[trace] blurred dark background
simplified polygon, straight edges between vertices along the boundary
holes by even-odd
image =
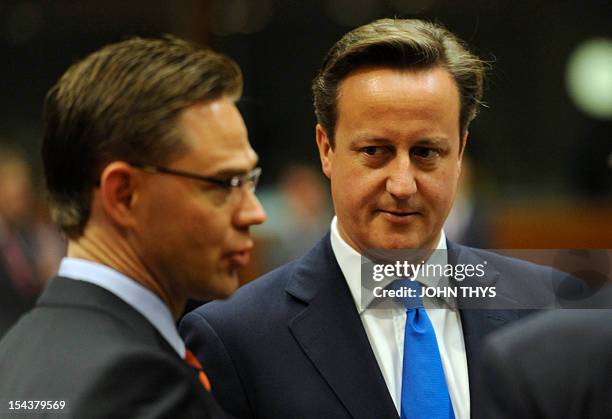
[[[59,259],[62,238],[50,239],[40,179],[41,106],[46,92],[70,64],[105,44],[135,36],[158,36],[169,33],[190,39],[231,55],[241,66],[245,76],[245,93],[240,105],[264,171],[260,195],[270,220],[255,231],[261,244],[252,266],[244,275],[246,280],[303,252],[328,228],[332,213],[326,181],[321,177],[314,139],[314,119],[309,86],[328,48],[348,30],[380,17],[413,17],[437,20],[464,39],[477,53],[493,63],[485,94],[486,107],[472,125],[462,190],[447,226],[447,234],[454,240],[483,247],[516,248],[612,248],[612,0],[557,1],[417,0],[190,0],[179,1],[0,0],[0,146],[18,150],[29,165],[29,224],[22,238],[36,237],[42,224],[46,239],[30,248],[29,259],[40,259],[41,246],[49,250],[43,267],[37,268],[41,278],[53,272],[52,256]],[[14,179],[8,170],[5,178]]]
[[[592,38],[612,38],[612,3],[608,0],[573,1],[393,0],[269,0],[131,1],[3,0],[0,6],[0,46],[4,63],[0,68],[0,136],[6,141],[18,142],[32,157],[36,156],[41,131],[40,112],[45,93],[68,65],[104,44],[117,41],[133,35],[150,36],[172,33],[209,45],[234,57],[244,70],[246,80],[243,107],[253,141],[261,155],[268,183],[276,179],[286,161],[317,162],[313,140],[314,124],[309,85],[327,49],[344,33],[354,27],[380,17],[420,17],[439,21],[461,36],[482,56],[494,61],[485,97],[488,105],[472,127],[470,151],[482,174],[506,197],[520,198],[525,196],[597,198],[610,195],[610,171],[607,163],[612,144],[610,114],[607,120],[590,117],[575,106],[568,94],[565,78],[569,56],[580,44]]]

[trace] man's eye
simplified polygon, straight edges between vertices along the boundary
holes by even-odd
[[[366,155],[373,156],[377,154],[377,152],[379,152],[380,147],[374,146],[368,146],[363,148],[362,147],[362,152],[366,154]]]
[[[200,182],[200,189],[204,192],[211,193],[209,192],[220,193],[224,193],[230,189],[227,185],[224,185],[218,182],[202,181],[204,182]],[[226,180],[224,179],[218,179],[221,181],[226,182]]]
[[[439,150],[434,149],[430,148],[421,147],[417,147],[413,149],[412,153],[416,156],[420,158],[427,159],[431,159],[439,156],[440,154]]]

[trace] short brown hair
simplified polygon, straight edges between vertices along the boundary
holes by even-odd
[[[448,70],[457,84],[460,96],[460,132],[465,132],[470,122],[475,118],[482,96],[484,79],[487,63],[469,51],[462,41],[449,31],[440,25],[416,19],[381,19],[357,28],[342,37],[327,53],[321,68],[312,85],[315,111],[318,123],[325,129],[333,148],[334,142],[334,133],[337,120],[337,101],[339,87],[344,78],[356,69],[371,66],[381,66],[402,69],[415,69],[442,66]]]
[[[91,194],[103,168],[112,161],[145,162],[149,164],[162,164],[188,150],[175,123],[180,111],[196,103],[228,96],[237,101],[242,91],[242,74],[236,63],[227,57],[183,40],[168,36],[162,39],[149,39],[135,38],[103,47],[70,67],[48,93],[44,110],[44,135],[42,155],[52,218],[69,237],[78,237],[83,231],[89,217]]]

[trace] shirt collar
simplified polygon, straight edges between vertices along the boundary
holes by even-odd
[[[337,217],[334,216],[331,223],[331,232],[330,236],[332,249],[350,290],[350,291],[360,315],[368,307],[375,297],[370,293],[366,293],[363,302],[361,298],[361,275],[362,255],[354,249],[340,236],[337,224]],[[447,249],[446,236],[442,229],[436,249],[443,251],[435,252],[426,263],[446,264],[448,260],[446,249]],[[440,279],[432,276],[420,276],[415,279],[425,286],[441,285]],[[454,301],[451,296],[440,299],[450,308],[454,308]],[[430,297],[424,297],[425,300]]]
[[[145,317],[159,332],[182,359],[186,351],[184,343],[178,334],[175,323],[169,308],[157,295],[137,282],[121,273],[105,265],[82,259],[66,257],[62,259],[58,273],[61,277],[88,282],[103,288],[112,293],[125,302]]]

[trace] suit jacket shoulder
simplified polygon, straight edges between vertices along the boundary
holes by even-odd
[[[219,409],[197,379],[197,372],[185,363],[146,319],[124,302],[109,292],[92,284],[63,278],[54,278],[34,309],[21,319],[0,343],[0,394],[13,400],[62,400],[67,403],[63,413],[70,417],[174,417],[185,417],[189,412],[206,417]]]
[[[571,300],[584,291],[582,283],[570,275],[549,267],[510,257],[486,250],[468,247],[449,242],[449,263],[454,264],[484,264],[485,276],[481,278],[476,278],[475,284],[479,286],[495,286],[498,295],[491,302],[491,308],[535,311],[556,306],[564,302],[564,298]],[[472,279],[465,279],[467,286]]]
[[[532,317],[494,334],[487,340],[478,382],[483,394],[483,408],[478,417],[496,417],[503,418],[526,417],[557,418],[612,418],[612,357],[609,349],[612,344],[612,309],[582,309],[576,308],[550,311]],[[600,298],[605,298],[609,304],[612,300],[612,289],[601,291]]]

